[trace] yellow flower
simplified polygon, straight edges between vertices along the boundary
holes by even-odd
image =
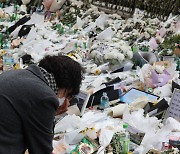
[[[87,130],[87,128],[81,131],[82,134],[86,134]]]
[[[1,53],[0,53],[3,57],[4,54],[6,54],[6,50],[1,50]]]
[[[94,74],[97,75],[101,74],[101,70],[97,69]]]
[[[93,127],[91,128],[88,129],[90,130],[95,130],[95,128]]]
[[[18,63],[14,65],[14,69],[16,70],[20,68],[20,64]]]

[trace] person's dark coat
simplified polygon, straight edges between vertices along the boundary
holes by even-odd
[[[51,154],[53,149],[52,150],[53,130],[53,124],[55,113],[58,107],[58,100],[55,92],[51,89],[40,71],[39,67],[35,65],[31,65],[26,69],[10,71],[5,72],[0,75],[0,154],[20,154],[24,153],[27,147],[30,154]]]

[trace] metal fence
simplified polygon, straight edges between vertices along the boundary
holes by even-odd
[[[97,6],[101,8],[108,9],[110,13],[111,12],[120,12],[124,14],[128,13],[132,15],[134,12],[136,7],[142,10],[145,10],[147,16],[152,17],[157,17],[162,19],[166,19],[169,15],[171,12],[173,15],[177,15],[180,14],[180,0],[92,0],[92,4]]]

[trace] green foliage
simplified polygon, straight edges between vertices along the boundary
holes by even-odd
[[[175,154],[175,153],[174,149],[171,149],[167,150],[161,153],[164,154]]]
[[[171,37],[166,37],[163,43],[162,42],[162,47],[165,48],[171,49],[174,50],[176,46],[176,45],[180,43],[180,35],[174,35]]]
[[[113,136],[113,137],[110,144],[111,144],[111,145],[113,149],[113,153],[118,154],[122,153],[122,146],[120,142],[120,133],[115,133]]]
[[[162,44],[160,44],[159,49],[157,50],[162,51],[162,55],[167,55],[168,54],[168,50],[173,51],[174,51],[175,47],[176,49],[177,44],[180,44],[180,35],[174,35],[170,37],[166,37]]]
[[[57,29],[60,35],[64,34],[64,27],[59,24],[57,24]]]

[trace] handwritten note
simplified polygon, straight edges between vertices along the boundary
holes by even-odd
[[[180,122],[180,90],[178,89],[174,89],[174,91],[171,99],[169,108],[168,109],[166,117],[169,118],[167,117],[172,117],[178,121]]]

